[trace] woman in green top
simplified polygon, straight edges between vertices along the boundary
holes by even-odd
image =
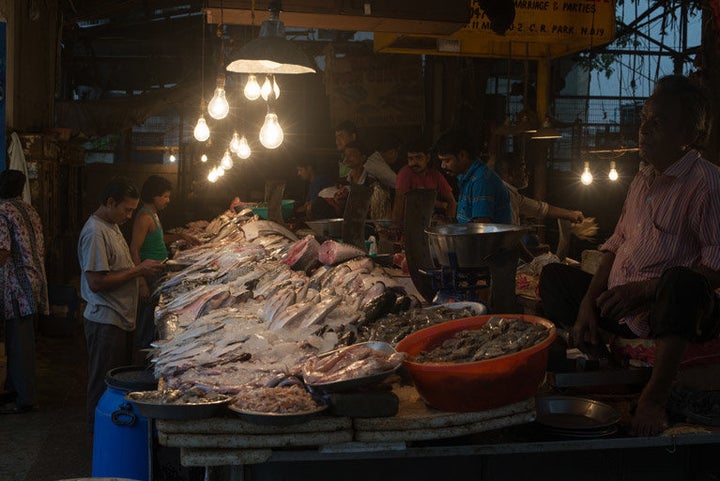
[[[198,240],[190,236],[165,234],[157,214],[169,205],[172,186],[170,181],[163,177],[156,175],[151,175],[143,184],[140,196],[141,206],[137,211],[133,223],[132,236],[130,246],[130,252],[133,260],[137,266],[145,259],[152,259],[162,261],[168,259],[168,250],[165,244],[181,238],[185,239],[190,245],[198,245]],[[140,277],[140,301],[139,312],[135,335],[135,349],[145,349],[154,339],[155,332],[153,315],[155,306],[150,297],[150,289],[155,279]]]

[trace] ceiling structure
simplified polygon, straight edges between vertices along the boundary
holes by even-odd
[[[201,57],[205,57],[206,77],[219,62],[219,43],[215,24],[223,23],[227,49],[240,46],[254,37],[260,24],[268,17],[268,0],[60,0],[63,19],[62,46],[63,97],[95,98],[137,93],[199,79]],[[469,0],[395,0],[391,3],[366,0],[287,0],[282,3],[281,19],[292,33],[304,30],[315,33],[296,37],[315,40],[302,45],[311,53],[320,54],[328,40],[346,40],[353,31],[377,31],[376,39],[388,39],[386,51],[403,51],[402,41],[418,44],[421,48],[409,49],[405,53],[433,53],[438,39],[467,34],[469,21],[477,15],[476,3]],[[622,19],[618,24],[619,35],[641,25],[651,16],[675,15],[674,1],[656,1],[636,19]],[[481,56],[502,57],[507,49],[502,49]],[[527,51],[512,53],[513,58],[527,57]],[[203,25],[202,9],[207,11],[207,24]],[[205,30],[206,48],[202,48],[203,26]],[[518,33],[509,31],[506,36],[512,39]],[[423,40],[427,40],[427,49],[423,49]],[[462,50],[454,54],[466,55]],[[467,55],[481,55],[470,51]],[[522,48],[519,42],[514,47]]]

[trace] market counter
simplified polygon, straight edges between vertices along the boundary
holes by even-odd
[[[164,446],[180,448],[181,464],[190,467],[227,467],[233,476],[218,479],[242,479],[243,467],[278,466],[285,463],[366,462],[370,460],[385,460],[403,463],[410,459],[448,459],[451,466],[462,460],[484,459],[483,465],[494,466],[493,459],[516,459],[513,469],[533,472],[533,465],[560,461],[574,464],[576,470],[588,461],[589,452],[602,452],[609,458],[620,457],[612,463],[629,463],[628,459],[664,459],[665,467],[675,475],[674,468],[688,464],[684,457],[700,457],[700,463],[692,466],[704,466],[707,451],[714,452],[720,442],[720,428],[683,424],[674,425],[661,436],[647,437],[630,437],[622,435],[591,439],[569,439],[549,435],[532,422],[535,418],[534,398],[496,409],[470,413],[446,413],[427,408],[413,387],[395,385],[394,391],[400,400],[397,416],[381,418],[354,418],[320,415],[304,423],[285,426],[260,425],[243,420],[228,412],[226,417],[183,421],[157,420],[158,440]],[[631,448],[635,454],[627,458],[622,453]],[[534,460],[523,468],[529,458]],[[598,466],[596,470],[611,469]]]
[[[320,415],[303,423],[284,426],[262,425],[231,417],[183,421],[157,420],[158,438],[162,445],[181,448],[181,462],[187,466],[208,466],[264,463],[282,448],[312,447],[321,452],[342,452],[362,450],[378,450],[371,445],[393,445],[394,449],[405,449],[405,442],[445,439],[529,423],[535,419],[534,399],[530,398],[521,402],[495,409],[468,413],[452,413],[437,411],[426,406],[412,386],[395,386],[394,392],[399,398],[399,411],[396,416],[380,418],[354,418]]]

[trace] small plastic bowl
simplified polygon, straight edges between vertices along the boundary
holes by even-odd
[[[461,412],[478,411],[495,408],[521,401],[533,396],[544,379],[547,366],[548,350],[557,335],[556,329],[550,321],[536,316],[513,314],[493,314],[449,321],[418,331],[406,337],[396,346],[396,350],[408,353],[408,359],[403,363],[411,376],[418,392],[430,406],[444,411]],[[462,363],[417,363],[412,361],[419,352],[434,348],[459,331],[480,329],[491,317],[502,317],[542,324],[549,329],[548,337],[537,344],[518,352],[487,360]]]

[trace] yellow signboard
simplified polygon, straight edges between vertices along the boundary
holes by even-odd
[[[615,0],[515,0],[515,19],[503,36],[498,34],[491,29],[491,21],[475,0],[471,0],[472,17],[468,25],[449,36],[440,36],[374,33],[374,46],[376,51],[391,53],[420,53],[440,55],[499,57],[554,58],[608,43],[615,39]]]

